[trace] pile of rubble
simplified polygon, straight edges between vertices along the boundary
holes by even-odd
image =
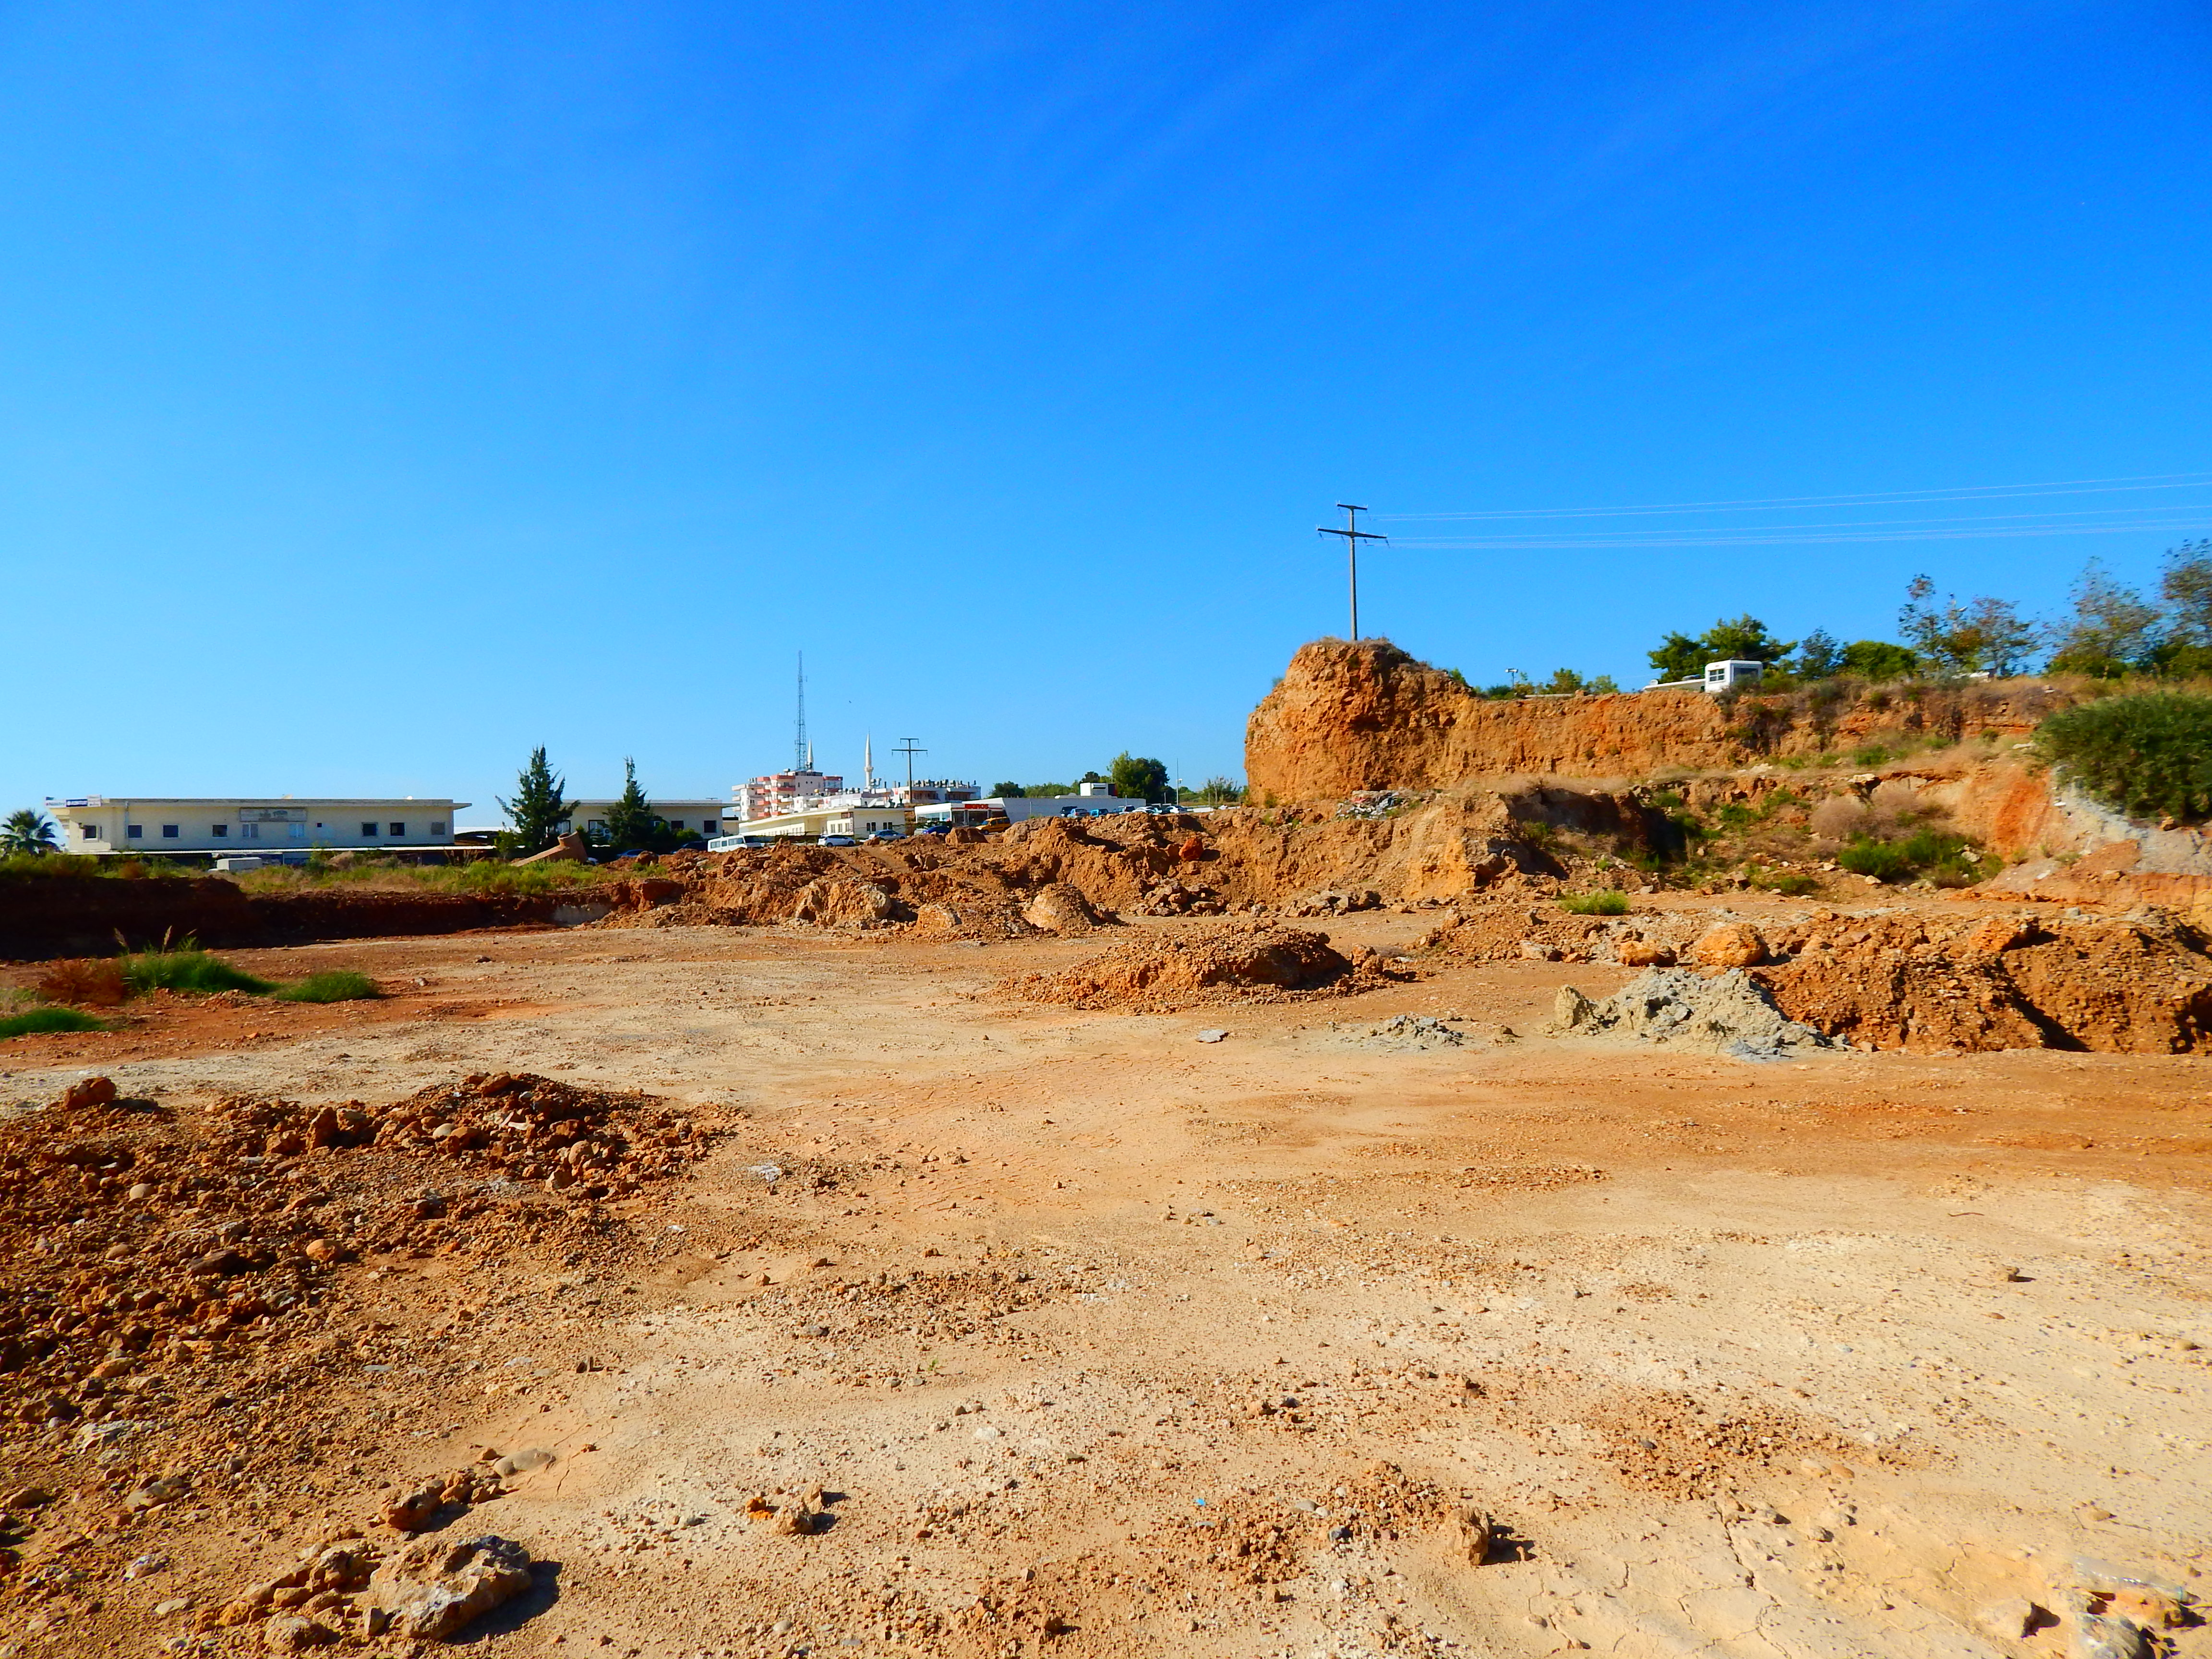
[[[1765,990],[1739,967],[1707,976],[1686,969],[1650,969],[1611,997],[1595,1003],[1571,986],[1559,990],[1549,1036],[1607,1036],[1719,1054],[1751,1061],[1790,1059],[1803,1050],[1833,1046],[1819,1030],[1784,1018]]]

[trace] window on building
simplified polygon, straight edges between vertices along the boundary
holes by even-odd
[[[82,832],[84,839],[89,841],[101,838],[100,827],[96,824],[88,823],[82,826]]]
[[[127,839],[136,840],[143,838],[143,825],[128,824],[125,830]]]
[[[396,838],[404,838],[406,832],[404,822],[391,822],[389,825],[390,835]]]
[[[434,837],[441,837],[447,833],[447,826],[446,821],[432,821],[429,827],[429,833]]]
[[[372,822],[363,822],[361,826],[361,833],[363,837],[373,838],[379,833],[377,824]]]
[[[587,829],[589,832],[596,834],[604,834],[605,829],[605,821],[599,819],[592,819],[587,821]]]
[[[240,824],[240,839],[260,839],[260,825],[255,822],[247,822]]]
[[[163,824],[161,832],[163,839],[176,839],[179,837],[180,826],[176,824]]]
[[[229,825],[219,823],[211,825],[211,836],[217,838],[227,838]]]

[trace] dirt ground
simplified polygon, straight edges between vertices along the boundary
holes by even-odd
[[[513,1072],[659,1096],[720,1133],[690,1175],[580,1206],[523,1182],[437,1172],[444,1197],[568,1207],[538,1231],[428,1218],[394,1247],[341,1252],[308,1302],[224,1340],[151,1350],[44,1424],[1,1374],[0,1474],[15,1565],[0,1581],[0,1656],[263,1650],[259,1622],[205,1628],[214,1610],[349,1532],[391,1552],[379,1495],[507,1453],[507,1490],[444,1520],[442,1535],[514,1539],[536,1559],[532,1589],[461,1635],[487,1655],[2118,1655],[2137,1626],[2179,1655],[2212,1651],[2186,1601],[2208,1588],[2212,1100],[2203,1058],[2022,1051],[1950,1056],[1826,1050],[1767,1066],[1540,1033],[1563,984],[1606,996],[1632,969],[1416,953],[1413,978],[1354,996],[1135,1015],[1023,1002],[996,987],[1097,954],[1098,938],[983,944],[789,927],[494,933],[232,954],[258,975],[358,967],[393,992],[375,1005],[161,1000],[116,1033],[21,1039],[0,1048],[0,1109],[58,1138],[71,1126],[37,1106],[94,1072],[182,1123],[225,1095],[381,1105],[478,1073]],[[1337,945],[1407,953],[1430,920],[1379,911],[1320,923]],[[67,1251],[137,1203],[111,1185],[35,1249]],[[747,1514],[819,1486],[823,1525],[793,1534]],[[338,1182],[343,1152],[256,1164],[256,1178]],[[1753,921],[1806,907],[1737,898]]]

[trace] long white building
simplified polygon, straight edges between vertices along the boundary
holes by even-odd
[[[451,847],[456,811],[471,804],[443,798],[360,799],[276,798],[156,798],[90,795],[82,798],[46,799],[46,811],[59,824],[64,851],[76,854],[277,853],[288,850]]]

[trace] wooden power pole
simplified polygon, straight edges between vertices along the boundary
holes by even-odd
[[[1344,538],[1348,556],[1350,601],[1350,637],[1355,642],[1360,636],[1358,606],[1357,554],[1360,540],[1388,541],[1388,536],[1358,530],[1356,518],[1358,512],[1370,510],[1364,507],[1340,502],[1336,505],[1348,514],[1346,526],[1341,528],[1317,526],[1317,533]]]

